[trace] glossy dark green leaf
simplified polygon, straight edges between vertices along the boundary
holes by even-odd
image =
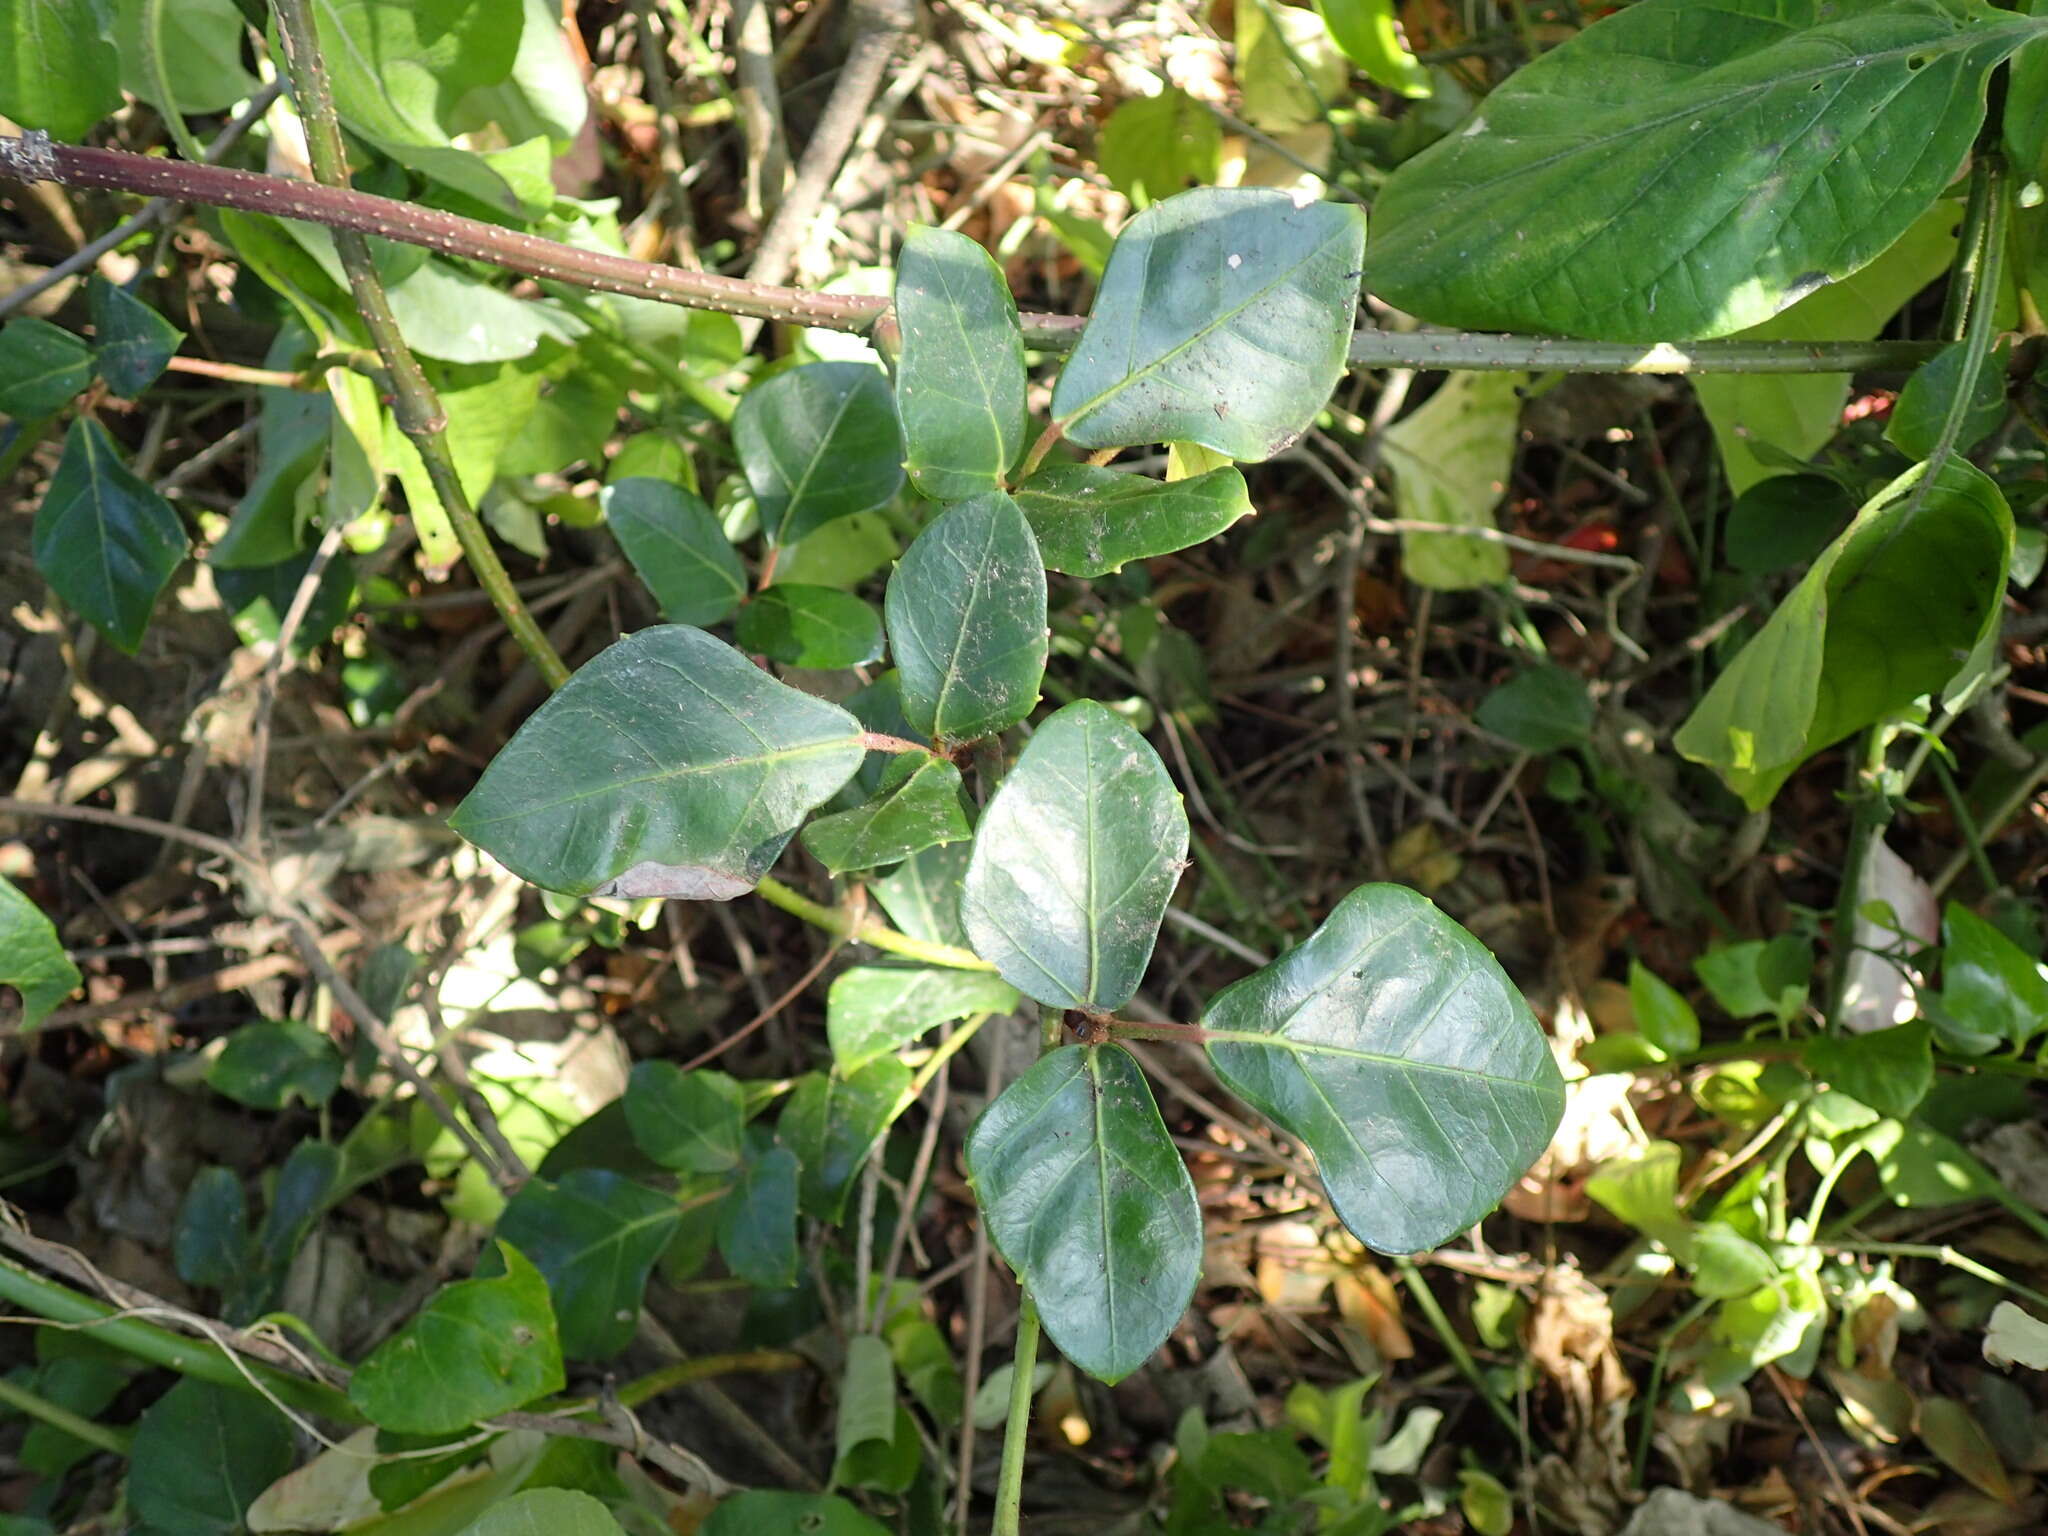
[[[959,908],[972,852],[971,843],[954,843],[929,848],[913,855],[886,875],[872,882],[870,889],[892,921],[903,932],[928,942],[967,947],[968,940]]]
[[[1476,723],[1531,753],[1555,752],[1587,741],[1595,715],[1594,705],[1585,682],[1578,674],[1554,665],[1540,665],[1521,671],[1483,698],[1475,714]]]
[[[879,659],[885,646],[881,618],[870,605],[851,593],[825,586],[782,582],[759,592],[741,609],[735,635],[740,648],[787,665],[811,669],[841,669],[867,665]]]
[[[1517,71],[1486,97],[1472,121],[1400,167],[1376,199],[1366,276],[1376,294],[1435,325],[1647,341],[1719,335],[1762,322],[1812,288],[1853,272],[1889,246],[1952,180],[1982,122],[1986,74],[2042,25],[1963,0],[1879,0],[1843,7],[1826,0],[1646,0],[1607,17]]]
[[[1548,1145],[1563,1113],[1562,1077],[1529,1007],[1485,947],[1424,897],[1404,886],[1361,886],[1340,902],[1314,934],[1285,957],[1217,994],[1203,1018],[1210,1060],[1226,1086],[1311,1150],[1339,1218],[1367,1245],[1392,1254],[1426,1250],[1477,1221],[1492,1209]]]
[[[502,1276],[456,1282],[442,1288],[404,1328],[380,1345],[354,1372],[349,1387],[349,1400],[379,1427],[417,1434],[446,1434],[466,1429],[480,1419],[513,1409],[565,1386],[561,1349],[546,1280],[532,1264],[501,1241],[506,1270]]]
[[[894,305],[902,343],[896,374],[896,401],[908,447],[906,467],[913,483],[924,496],[941,501],[961,500],[996,488],[1025,445],[1027,376],[1016,304],[1001,270],[982,246],[958,232],[916,227],[908,234],[898,260]]]
[[[1155,96],[1130,98],[1120,103],[1103,124],[1098,139],[1098,166],[1114,187],[1140,209],[1195,186],[1212,185],[1221,169],[1222,129],[1216,110],[1172,85]]]
[[[246,1392],[191,1377],[177,1382],[142,1415],[131,1448],[126,1492],[130,1515],[152,1536],[224,1536],[244,1530],[243,1516],[263,1490],[290,1470],[295,1460],[292,1423],[268,1404]]]
[[[1053,466],[1019,485],[1014,497],[1032,529],[1046,568],[1087,579],[1111,573],[1128,563],[1188,548],[1220,533],[1253,511],[1241,472],[1229,466],[1175,482],[1162,482],[1132,473],[1085,464]]]
[[[566,1487],[528,1487],[492,1505],[479,1519],[462,1529],[458,1536],[624,1536],[623,1529],[605,1504],[588,1492]]]
[[[866,1159],[905,1105],[911,1071],[894,1057],[880,1056],[854,1072],[808,1073],[799,1078],[778,1123],[780,1136],[801,1163],[800,1204],[804,1213],[834,1223],[842,1219],[846,1198]]]
[[[1072,443],[1089,450],[1172,440],[1198,443],[1241,461],[1264,461],[1296,440],[1323,406],[1343,369],[1357,303],[1366,220],[1357,206],[1303,200],[1279,190],[1203,188],[1157,203],[1131,220],[1116,242],[1082,338],[1058,379],[1051,410]]]
[[[309,1105],[324,1104],[340,1084],[342,1064],[339,1052],[325,1034],[297,1021],[261,1021],[236,1028],[208,1067],[207,1084],[230,1099],[253,1108],[274,1111],[284,1110],[296,1096]]]
[[[1202,1263],[1202,1221],[1191,1179],[1160,1117],[1149,1086],[1130,1053],[1114,1045],[1062,1048],[1042,1058],[989,1105],[968,1135],[965,1161],[993,1241],[1035,1300],[1048,1335],[1074,1366],[1111,1383],[1131,1373],[1163,1343],[1189,1305]]]
[[[526,721],[450,819],[450,826],[537,886],[572,894],[724,900],[753,888],[806,814],[851,777],[863,758],[858,722],[842,709],[776,682],[734,650],[696,628],[662,625],[620,641],[586,664]]]
[[[80,974],[67,956],[53,924],[27,896],[5,879],[0,877],[0,986],[13,987],[21,996],[21,1012],[17,1028],[32,1029],[39,1025],[61,1002],[82,984]]]
[[[681,486],[636,475],[613,482],[601,494],[607,522],[631,563],[671,623],[708,627],[730,616],[746,593],[745,569],[717,519],[703,499]]]
[[[898,672],[904,713],[921,733],[935,740],[968,741],[994,734],[1024,719],[1036,704],[1048,649],[1045,574],[1032,532],[1017,504],[999,491],[945,509],[911,542],[890,579],[885,601],[889,641]]]
[[[1999,427],[2007,411],[2005,375],[2011,352],[2002,346],[1991,351],[1974,375],[1966,378],[1969,345],[1958,341],[1913,372],[1894,403],[1886,431],[1886,439],[1908,457],[1917,460],[1931,457],[1959,394],[1969,395],[1953,450],[1966,453]]]
[[[835,978],[827,995],[827,1033],[834,1059],[842,1072],[854,1074],[869,1063],[904,1046],[938,1024],[980,1013],[1007,1013],[1017,1006],[1018,992],[998,976],[982,972],[929,968],[853,967]]]
[[[1953,900],[1943,911],[1942,983],[1938,1022],[1968,1033],[2021,1048],[2048,1025],[2048,971],[1995,926]]]
[[[961,804],[961,775],[950,762],[918,754],[901,754],[892,762],[874,799],[860,806],[812,821],[802,832],[803,845],[834,874],[893,864],[924,848],[967,838],[972,832]]]
[[[1808,1068],[1817,1078],[1884,1115],[1902,1119],[1912,1114],[1933,1084],[1931,1029],[1925,1021],[1917,1020],[1894,1027],[1856,1036],[1816,1036],[1805,1042],[1804,1059]]]
[[[662,1167],[696,1173],[724,1173],[736,1168],[743,1157],[745,1116],[744,1093],[739,1083],[725,1073],[708,1070],[684,1072],[668,1062],[644,1061],[634,1067],[622,1100],[626,1117],[638,1148]]]
[[[187,1284],[210,1289],[227,1289],[247,1260],[249,1234],[247,1200],[241,1181],[231,1170],[221,1167],[206,1167],[195,1175],[180,1203],[173,1249],[176,1272]]]
[[[753,1151],[741,1168],[738,1179],[720,1203],[717,1233],[718,1248],[732,1274],[752,1285],[771,1291],[795,1285],[798,1259],[796,1224],[799,1205],[799,1162],[789,1147],[777,1145]]]
[[[647,1279],[678,1226],[680,1217],[675,1200],[608,1170],[578,1169],[565,1174],[557,1184],[531,1179],[512,1197],[499,1221],[496,1234],[530,1259],[547,1281],[564,1356],[573,1360],[606,1361],[619,1354],[633,1339]]]
[[[42,130],[61,140],[80,140],[99,119],[122,105],[118,56],[112,43],[101,34],[101,12],[76,0],[0,0],[0,112],[24,129]]]
[[[70,426],[61,460],[36,513],[31,545],[37,567],[56,594],[129,655],[138,649],[155,600],[175,572],[188,547],[184,528],[168,502],[124,466],[111,439],[97,421],[81,416]]]
[[[703,1527],[701,1536],[889,1536],[886,1529],[840,1497],[777,1491],[757,1490],[737,1494],[720,1504]]]
[[[1994,620],[2013,544],[2012,517],[1996,485],[1966,460],[1951,458],[1931,477],[1923,464],[1909,470],[1869,500],[1717,679],[1673,739],[1681,755],[1712,768],[1751,809],[1762,809],[1804,759],[1926,694],[1937,692],[1957,673]]]
[[[772,545],[792,543],[830,521],[878,507],[893,498],[903,482],[903,440],[888,380],[879,370],[865,363],[825,362],[790,368],[750,390],[741,401],[732,425],[734,446],[755,496],[762,532]]]
[[[93,366],[114,394],[131,399],[139,395],[159,376],[182,342],[184,334],[141,299],[95,274],[89,282],[89,310],[95,333]]]
[[[1041,725],[981,816],[961,909],[974,949],[1020,991],[1052,1007],[1114,1011],[1130,998],[1142,979],[1187,850],[1188,824],[1179,795],[1151,746],[1126,722],[1103,704],[1084,700],[1064,707]]]
[[[0,328],[0,414],[30,421],[59,411],[87,386],[92,376],[91,351],[78,336],[37,317],[20,317]]]

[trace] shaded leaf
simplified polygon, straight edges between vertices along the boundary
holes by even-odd
[[[1529,1007],[1486,949],[1424,897],[1402,886],[1366,884],[1344,898],[1309,939],[1278,961],[1216,995],[1204,1017],[1209,1056],[1224,1084],[1312,1151],[1339,1217],[1368,1246],[1395,1253],[1426,1250],[1487,1214],[1545,1148],[1563,1113],[1562,1077]]]
[[[894,863],[924,848],[967,838],[972,833],[961,804],[962,785],[959,770],[950,762],[920,754],[900,754],[891,764],[874,799],[858,807],[814,820],[802,832],[803,845],[835,875]]]
[[[37,317],[19,317],[0,328],[0,414],[30,421],[59,411],[86,387],[92,376],[92,352],[78,336]]]
[[[725,1073],[707,1070],[684,1072],[668,1062],[644,1061],[634,1066],[623,1099],[624,1113],[638,1148],[662,1167],[697,1173],[724,1173],[738,1167],[743,1155],[745,1112],[742,1085]]]
[[[1637,960],[1631,959],[1628,984],[1631,1007],[1639,1034],[1664,1055],[1676,1055],[1699,1049],[1700,1027],[1696,1012],[1683,996]]]
[[[89,310],[95,333],[93,357],[95,369],[115,395],[131,399],[141,394],[157,378],[183,341],[183,334],[140,298],[95,273],[89,283]]]
[[[1584,679],[1564,668],[1546,664],[1527,668],[1490,692],[1480,703],[1474,717],[1479,725],[1532,753],[1554,752],[1587,742],[1596,710]]]
[[[557,1184],[531,1179],[512,1197],[498,1223],[497,1235],[531,1260],[547,1282],[564,1355],[573,1360],[610,1361],[632,1341],[648,1276],[678,1227],[680,1216],[675,1200],[610,1171],[585,1168],[566,1172]]]
[[[1804,1060],[1815,1077],[1884,1115],[1902,1119],[1914,1111],[1934,1083],[1930,1025],[1923,1021],[1915,1021],[1850,1037],[1816,1035],[1804,1044]]]
[[[935,500],[952,501],[994,490],[1023,449],[1027,418],[1025,358],[1015,301],[1000,268],[981,245],[957,232],[915,226],[906,237],[898,262],[893,304],[902,339],[894,391],[908,447],[906,469],[918,491]]]
[[[746,575],[739,557],[707,504],[691,490],[651,478],[632,476],[609,483],[601,495],[607,521],[632,566],[655,597],[665,619],[672,623],[705,626],[722,621],[736,609],[746,593]]]
[[[138,649],[156,598],[176,570],[188,549],[184,527],[167,501],[121,463],[115,445],[97,421],[81,416],[70,425],[62,457],[35,516],[31,547],[37,567],[57,595],[131,656]]]
[[[1494,512],[1507,488],[1517,444],[1524,374],[1453,372],[1427,402],[1386,430],[1382,450],[1394,475],[1393,498],[1398,515],[1405,521],[1442,525],[1448,530],[1495,527]],[[1401,533],[1404,575],[1421,585],[1438,590],[1462,590],[1505,581],[1510,569],[1505,545],[1449,530],[1441,533],[1404,527]]]
[[[281,1112],[296,1097],[313,1106],[324,1104],[340,1084],[342,1065],[340,1055],[331,1041],[317,1030],[300,1022],[266,1020],[236,1028],[207,1069],[207,1085],[237,1102],[258,1109]]]
[[[825,586],[779,582],[756,594],[741,610],[736,631],[736,642],[744,649],[791,666],[814,669],[839,669],[866,665],[880,658],[884,644],[881,620],[872,607],[851,593]]]
[[[1717,945],[1695,960],[1694,970],[1715,1000],[1732,1017],[1740,1019],[1769,1014],[1787,1020],[1804,1005],[1813,975],[1814,954],[1811,942],[1802,935],[1788,932],[1770,940]]]
[[[804,816],[852,776],[863,756],[858,722],[843,710],[774,681],[729,647],[694,628],[661,625],[620,641],[589,662],[526,721],[450,819],[449,825],[528,881],[569,894],[726,899],[753,887]]]
[[[2048,971],[1995,926],[1952,900],[1943,912],[1942,984],[1937,1023],[1981,1037],[1986,1043],[1976,1047],[1985,1051],[2001,1041],[2021,1048],[2048,1025]]]
[[[1048,1335],[1075,1367],[1114,1383],[1137,1368],[1164,1342],[1189,1305],[1201,1267],[1202,1225],[1193,1184],[1160,1118],[1148,1084],[1128,1051],[1113,1045],[1061,1048],[1042,1058],[992,1102],[976,1122],[966,1142],[966,1164],[993,1241],[1035,1300]]]
[[[1111,1011],[1129,1000],[1142,979],[1187,849],[1188,825],[1179,794],[1145,738],[1105,705],[1085,700],[1066,706],[1041,724],[982,815],[960,907],[974,949],[1020,991],[1052,1007]]]
[[[256,92],[259,84],[242,63],[242,47],[249,22],[232,0],[177,0],[177,4],[150,4],[148,0],[118,0],[111,37],[119,51],[121,83],[133,94],[157,107],[190,114],[226,112]],[[154,44],[172,100],[160,100],[156,69],[147,62],[147,49]],[[157,29],[153,39],[147,35],[152,25]]]
[[[781,1137],[800,1162],[799,1202],[804,1213],[835,1224],[842,1218],[846,1198],[867,1157],[902,1109],[910,1082],[910,1070],[891,1056],[877,1057],[853,1073],[807,1073],[799,1079],[778,1123]]]
[[[1195,186],[1213,184],[1221,170],[1222,128],[1216,113],[1178,87],[1168,86],[1155,96],[1131,98],[1119,104],[1102,125],[1097,142],[1098,166],[1114,187],[1140,209]]]
[[[174,1264],[179,1277],[190,1285],[219,1290],[228,1288],[247,1259],[249,1234],[246,1197],[240,1179],[228,1168],[206,1167],[195,1175],[180,1203],[173,1247]]]
[[[1070,441],[1087,450],[1173,440],[1198,443],[1242,461],[1263,461],[1292,443],[1323,406],[1343,369],[1357,298],[1365,219],[1357,207],[1302,201],[1277,190],[1203,188],[1178,195],[1137,214],[1116,241],[1086,328],[1055,387],[1051,410]]]
[[[1137,474],[1085,464],[1055,466],[1042,471],[1017,488],[1014,498],[1030,524],[1046,568],[1087,579],[1108,574],[1131,562],[1178,551],[1206,541],[1253,511],[1241,473],[1231,466],[1165,484]]]
[[[177,1382],[145,1412],[134,1433],[126,1489],[129,1508],[145,1529],[160,1536],[223,1536],[243,1529],[243,1516],[261,1492],[290,1469],[294,1460],[293,1426],[267,1403],[249,1393],[188,1377]]]
[[[742,1166],[738,1179],[719,1205],[717,1239],[719,1250],[732,1274],[752,1285],[772,1291],[795,1285],[798,1259],[796,1226],[799,1197],[799,1161],[788,1147],[778,1145],[754,1152]]]
[[[903,933],[928,942],[964,947],[969,943],[959,907],[972,854],[972,843],[960,842],[932,847],[911,856],[887,875],[874,881],[870,889],[892,921]]]
[[[1840,482],[1824,474],[1775,475],[1758,481],[1738,496],[1729,513],[1723,536],[1724,557],[1730,569],[1752,575],[1766,575],[1808,564],[1826,547],[1856,510],[1852,496]]]
[[[828,362],[790,368],[751,389],[741,401],[732,424],[733,442],[755,498],[763,534],[774,545],[793,543],[829,521],[879,507],[895,495],[904,478],[902,434],[888,380],[879,370],[864,363]]]
[[[835,1496],[756,1490],[738,1494],[721,1503],[702,1528],[702,1536],[888,1536],[888,1531],[845,1500]]]
[[[1886,431],[1886,439],[1912,460],[1932,457],[1948,415],[1959,395],[1969,395],[1953,451],[1968,452],[1999,426],[2007,411],[2005,373],[2011,352],[2004,346],[1992,348],[1973,377],[1966,377],[1969,343],[1956,342],[1913,371],[1894,403]]]
[[[842,1072],[851,1073],[913,1041],[937,1024],[979,1013],[1008,1013],[1017,1005],[1018,992],[998,976],[982,972],[935,969],[853,967],[835,978],[827,994],[827,1032],[835,1061]]]
[[[66,953],[53,924],[30,899],[4,877],[0,877],[0,984],[17,989],[22,1000],[18,1027],[25,1030],[37,1027],[67,996],[81,985],[82,978]]]
[[[2012,1504],[2015,1496],[2011,1481],[1996,1450],[1980,1423],[1959,1400],[1943,1396],[1926,1396],[1919,1401],[1918,1430],[1921,1439],[1941,1461],[1985,1495],[2003,1504]]]
[[[493,1505],[475,1522],[463,1528],[459,1536],[623,1536],[622,1528],[602,1502],[587,1492],[569,1488],[528,1487]]]
[[[44,130],[59,140],[79,140],[101,118],[121,106],[118,53],[102,34],[96,8],[69,0],[0,0],[0,112],[24,129]]]

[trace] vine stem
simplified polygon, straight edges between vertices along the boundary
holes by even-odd
[[[0,1403],[16,1409],[103,1451],[122,1456],[128,1455],[132,1439],[132,1433],[84,1417],[4,1377],[0,1377]]]
[[[58,144],[36,132],[0,136],[0,177],[131,192],[314,222],[332,229],[390,239],[580,287],[770,321],[853,332],[868,332],[890,308],[884,297],[819,293],[576,248],[515,230],[346,188],[104,149]],[[1889,341],[1733,341],[1629,343],[1444,331],[1395,332],[1367,329],[1354,333],[1347,356],[1351,368],[1668,374],[1747,373],[1795,374],[1910,371],[1941,351],[1941,343]],[[1027,344],[1046,352],[1071,351],[1084,328],[1084,317],[1029,312],[1019,316]],[[280,7],[300,8],[301,0],[278,0]]]
[[[871,917],[856,918],[845,910],[813,901],[771,877],[764,877],[756,887],[756,893],[779,909],[829,933],[923,963],[953,969],[994,972],[996,967],[967,949],[913,938]]]
[[[1040,1327],[1038,1313],[1027,1289],[1021,1295],[1010,1396],[992,1536],[1019,1536],[1022,1490]]]

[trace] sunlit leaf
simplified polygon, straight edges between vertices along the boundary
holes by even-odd
[[[81,984],[81,975],[68,957],[53,924],[27,896],[5,879],[0,877],[0,984],[16,989],[21,998],[20,1029],[33,1029]]]
[[[1494,511],[1506,491],[1516,449],[1524,375],[1501,372],[1454,372],[1422,406],[1394,424],[1383,436],[1383,453],[1394,475],[1393,495],[1396,510],[1405,522],[1444,526],[1442,533],[1416,528],[1402,529],[1403,574],[1418,584],[1438,590],[1462,590],[1505,581],[1509,571],[1506,546],[1455,530],[1495,527]]]
[[[778,374],[746,393],[732,422],[733,442],[756,500],[762,531],[771,544],[791,544],[828,522],[880,506],[896,494],[904,478],[902,434],[888,380],[878,369],[861,363],[837,362],[802,365]]]
[[[728,618],[746,594],[747,580],[741,561],[711,509],[693,491],[657,479],[635,476],[612,481],[601,494],[606,520],[634,569],[656,598],[665,619],[676,624],[707,626]]]
[[[958,501],[994,489],[1023,449],[1026,421],[1024,348],[1014,299],[999,266],[981,245],[957,232],[919,227],[910,230],[899,257],[894,302],[902,342],[894,389],[908,447],[906,466],[912,482],[927,498]]]
[[[1253,511],[1242,475],[1232,466],[1169,483],[1105,467],[1080,464],[1052,466],[1027,480],[1015,490],[1015,500],[1029,522],[1047,569],[1088,578],[1109,574],[1127,563],[1177,551],[1208,540]]]
[[[835,1061],[843,1072],[851,1073],[910,1042],[938,1024],[978,1013],[1006,1013],[1016,1006],[1018,994],[1007,982],[989,973],[943,969],[854,967],[838,975],[827,992],[827,1032]]]

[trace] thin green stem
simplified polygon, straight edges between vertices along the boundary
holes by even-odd
[[[1671,1351],[1679,1337],[1716,1304],[1713,1297],[1699,1299],[1680,1316],[1664,1334],[1653,1357],[1649,1379],[1643,1397],[1643,1415],[1636,1441],[1633,1464],[1636,1485],[1641,1486],[1644,1481],[1654,1433],[1657,1403],[1662,1394],[1663,1382]]]
[[[1028,1290],[1021,1295],[1011,1387],[992,1536],[1019,1536],[1022,1490],[1040,1330],[1039,1317]]]
[[[56,1429],[103,1451],[126,1456],[132,1439],[130,1432],[86,1418],[0,1376],[0,1401]]]
[[[1823,1243],[1818,1250],[1826,1255],[1903,1257],[1930,1260],[1955,1269],[2015,1294],[2039,1306],[2048,1307],[2048,1295],[2015,1281],[1948,1245],[1881,1242]]]
[[[869,916],[857,921],[842,908],[829,907],[801,895],[773,877],[764,877],[756,888],[758,894],[774,906],[831,934],[921,962],[953,969],[993,972],[997,967],[971,952],[954,946],[920,940],[900,932]]]
[[[1938,751],[1929,756],[1928,760],[1950,804],[1952,814],[1962,835],[1965,851],[1988,892],[1998,891],[2002,884],[1988,857],[1981,834],[1964,796],[1942,752]]]
[[[1412,1259],[1398,1256],[1394,1261],[1398,1274],[1456,1368],[1470,1383],[1494,1415],[1514,1438],[1525,1460],[1533,1454],[1526,1430],[1517,1417],[1492,1389]]]

